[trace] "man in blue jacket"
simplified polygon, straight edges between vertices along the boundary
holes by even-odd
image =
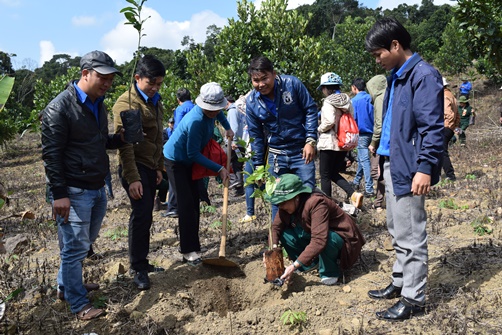
[[[389,308],[376,314],[378,318],[389,320],[401,320],[410,318],[414,314],[422,313],[424,309],[428,266],[428,255],[426,225],[425,196],[430,192],[431,186],[439,181],[443,147],[443,136],[442,132],[444,125],[442,76],[435,69],[410,50],[411,37],[405,28],[394,18],[385,18],[376,22],[366,36],[366,48],[384,69],[391,71],[384,100],[383,124],[380,143],[377,152],[380,157],[386,188],[387,214],[387,225],[396,254],[396,260],[393,267],[391,284],[384,289],[368,291],[369,297],[376,299],[392,299],[400,297],[399,301]]]
[[[462,84],[459,86],[459,90],[460,96],[465,96],[468,100],[472,89],[472,85],[466,77],[464,77],[460,80],[462,80]]]
[[[247,123],[250,138],[255,138],[251,145],[254,152],[253,163],[255,167],[266,165],[267,150],[268,148],[268,162],[271,174],[277,177],[285,173],[293,173],[300,177],[305,185],[315,189],[315,168],[314,159],[316,150],[318,119],[318,110],[315,102],[302,82],[296,77],[289,75],[277,75],[270,60],[262,55],[253,59],[248,68],[248,73],[251,79],[254,89],[246,99]],[[272,217],[274,217],[278,206],[272,206]]]
[[[374,121],[374,109],[372,104],[371,97],[365,90],[366,86],[364,79],[360,78],[355,78],[352,83],[351,90],[354,96],[351,100],[354,110],[354,119],[356,120],[359,130],[359,137],[357,151],[358,166],[357,167],[356,175],[353,182],[356,190],[359,189],[360,182],[363,176],[365,180],[365,187],[364,198],[374,197],[373,182],[371,171],[370,157],[368,148],[371,143],[373,133]]]

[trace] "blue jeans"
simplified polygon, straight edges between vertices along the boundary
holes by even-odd
[[[252,184],[245,187],[246,214],[252,217],[255,213],[255,198],[251,196],[254,192],[255,188],[255,184]],[[253,172],[253,167],[251,162],[247,160],[244,167],[244,171],[249,173],[250,174],[254,173]],[[248,175],[244,173],[244,183],[246,182]]]
[[[312,190],[315,189],[315,165],[314,160],[305,165],[305,161],[302,157],[302,148],[297,153],[291,154],[277,154],[269,152],[268,161],[270,168],[269,172],[276,178],[283,174],[289,173],[297,175],[303,182],[305,186],[309,186]],[[278,210],[278,205],[272,205],[272,222]]]
[[[371,168],[369,152],[368,148],[371,143],[372,134],[367,133],[359,134],[358,146],[357,149],[358,165],[356,175],[353,182],[356,186],[359,185],[361,180],[364,174],[365,184],[365,191],[370,194],[374,193],[373,186],[373,180],[371,174]]]
[[[70,304],[71,313],[76,313],[89,303],[87,296],[87,292],[83,285],[82,276],[82,263],[87,255],[90,246],[97,238],[107,207],[107,198],[104,186],[98,190],[90,190],[72,187],[68,187],[68,193],[71,205],[68,222],[64,223],[64,218],[58,216],[56,220],[58,224],[58,232],[62,237],[63,246],[60,251],[61,263],[57,278],[59,290],[64,291],[65,300]]]
[[[110,199],[113,199],[114,197],[114,195],[112,185],[112,176],[110,170],[105,178],[105,184],[106,190]]]

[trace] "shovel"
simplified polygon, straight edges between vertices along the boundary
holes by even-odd
[[[218,258],[213,258],[203,259],[203,263],[210,265],[226,267],[237,267],[239,265],[225,258],[226,240],[226,233],[227,219],[228,205],[229,183],[229,177],[224,181],[223,202],[222,225],[221,241]],[[228,142],[227,153],[227,170],[230,171],[231,150],[231,141],[229,138]]]

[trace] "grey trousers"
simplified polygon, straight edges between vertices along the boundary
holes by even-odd
[[[393,266],[392,282],[394,286],[402,287],[401,295],[411,303],[418,305],[425,305],[425,290],[427,281],[428,265],[428,252],[426,226],[427,219],[425,208],[425,196],[414,196],[410,193],[403,196],[396,196],[393,191],[393,186],[390,171],[390,162],[386,161],[384,164],[384,174],[387,210],[387,225],[396,254],[396,260]]]

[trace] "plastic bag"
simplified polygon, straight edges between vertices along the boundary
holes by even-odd
[[[135,143],[143,141],[144,138],[143,135],[141,112],[140,110],[129,110],[120,112],[120,116],[122,121],[123,127],[125,131],[124,135],[124,139],[129,143]]]
[[[213,139],[210,139],[207,145],[203,149],[201,153],[207,158],[216,163],[225,167],[227,163],[227,155],[220,145]],[[194,163],[192,167],[192,180],[196,180],[201,179],[204,177],[212,176],[216,176],[219,174],[199,164]]]
[[[339,122],[337,134],[338,142],[338,146],[340,150],[349,151],[357,147],[358,143],[359,135],[359,130],[357,124],[355,120],[351,114],[346,112],[341,115]]]

